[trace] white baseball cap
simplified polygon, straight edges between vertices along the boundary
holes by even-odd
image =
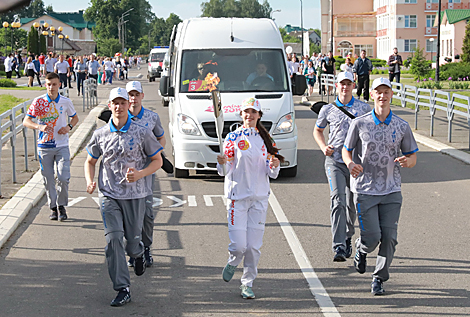
[[[259,102],[257,99],[253,98],[247,98],[242,102],[241,111],[245,110],[246,109],[251,108],[257,111],[261,111],[261,107]]]
[[[352,73],[348,72],[342,72],[338,74],[337,78],[337,82],[339,83],[344,80],[348,80],[352,82],[354,82],[354,79]]]
[[[115,88],[110,91],[109,100],[110,101],[112,101],[117,98],[124,98],[125,100],[129,100],[128,94],[126,90],[124,88],[118,87],[116,88]]]
[[[390,88],[392,88],[391,84],[389,80],[389,79],[380,77],[374,80],[372,86],[372,90],[376,89],[378,86],[385,85]]]
[[[135,90],[141,93],[143,92],[143,90],[140,82],[138,81],[131,81],[126,84],[126,88],[127,92],[129,92]]]

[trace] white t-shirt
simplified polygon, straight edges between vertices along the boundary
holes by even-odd
[[[68,62],[64,60],[65,61],[61,62],[60,61],[55,64],[54,69],[58,71],[59,74],[67,74],[69,69],[69,64]]]
[[[109,61],[105,61],[104,63],[105,71],[108,70],[113,71],[114,67],[114,66],[113,62]]]
[[[12,58],[8,57],[6,57],[4,61],[5,71],[5,72],[9,72],[12,71]]]
[[[63,127],[68,125],[67,116],[74,117],[76,114],[73,104],[71,100],[59,94],[55,100],[51,100],[48,94],[45,94],[33,100],[28,110],[27,115],[37,119],[38,124],[45,124],[54,128],[53,134],[39,132],[38,140],[38,147],[45,148],[52,148],[68,146],[69,134],[58,134],[58,131]]]

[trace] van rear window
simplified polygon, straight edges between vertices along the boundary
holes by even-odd
[[[165,54],[166,53],[151,53],[150,58],[150,62],[162,62],[164,58]]]
[[[209,88],[206,79],[209,74],[217,74],[220,80],[218,85],[218,89],[223,92],[283,92],[288,91],[288,82],[283,50],[267,49],[219,49],[215,50],[187,50],[183,52],[182,59],[180,91],[192,93],[207,92]]]

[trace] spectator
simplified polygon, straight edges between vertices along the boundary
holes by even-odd
[[[357,96],[359,99],[364,89],[364,99],[367,103],[369,100],[369,90],[370,74],[373,67],[371,62],[366,56],[366,51],[362,49],[360,58],[356,59],[356,60],[353,66],[354,80],[358,82],[357,92]]]
[[[45,62],[45,65],[46,77],[48,73],[50,73],[54,72],[54,68],[55,62],[54,64],[53,54],[51,53],[49,53],[47,58]]]
[[[398,50],[396,46],[393,50],[393,54],[389,56],[388,62],[389,68],[389,79],[391,83],[395,77],[396,78],[396,82],[400,84],[400,68],[403,64],[403,63],[401,55],[398,55]]]
[[[36,68],[33,62],[32,63],[32,58],[30,55],[27,60],[26,64],[24,68],[24,73],[29,79],[28,83],[28,87],[33,87],[33,82],[35,74],[36,72],[37,74]]]
[[[348,57],[345,59],[345,63],[340,66],[340,69],[344,72],[350,72],[352,75],[353,71],[353,64],[350,57]]]
[[[64,55],[59,55],[59,60],[54,66],[54,70],[57,74],[58,73],[61,85],[60,88],[67,87],[67,80],[70,76],[69,64],[68,62],[64,60]]]
[[[314,66],[313,67],[313,62],[310,60],[309,59],[307,66],[304,71],[304,74],[306,77],[307,82],[308,86],[308,96],[311,96],[313,93],[313,88],[316,81],[316,70]]]
[[[42,87],[42,82],[41,84],[40,77],[41,67],[39,59],[40,56],[36,56],[32,61],[35,66],[36,73],[35,74],[36,77],[38,82],[39,86]]]
[[[46,60],[44,53],[41,53],[39,57],[38,58],[40,66],[40,74],[43,76],[47,75],[45,73],[45,58]]]
[[[5,70],[7,79],[11,79],[12,74],[13,60],[13,56],[11,53],[5,58],[4,62]]]
[[[324,58],[322,66],[322,69],[324,73],[332,75],[335,75],[336,71],[335,64],[336,60],[334,59],[332,51],[329,51],[328,56]],[[328,94],[331,95],[333,90],[333,88],[332,86],[328,86]]]
[[[83,81],[85,80],[87,67],[85,63],[83,61],[83,57],[79,56],[74,66],[74,72],[76,73],[77,83],[77,96],[80,96],[81,88],[82,90],[82,95],[83,93]]]

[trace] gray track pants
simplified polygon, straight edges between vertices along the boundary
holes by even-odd
[[[126,251],[129,256],[136,258],[141,256],[144,251],[144,247],[141,241],[141,236],[144,213],[145,202],[145,198],[126,200],[119,200],[108,197],[100,197],[100,204],[107,245],[105,251],[109,274],[112,281],[114,290],[118,291],[130,285],[130,277],[126,259]],[[127,246],[124,245],[124,236],[127,241]]]
[[[377,196],[358,194],[354,194],[354,200],[357,208],[357,212],[361,234],[356,242],[356,246],[361,252],[366,253],[373,252],[380,243],[375,269],[373,276],[385,281],[389,280],[389,268],[392,262],[397,243],[397,229],[402,201],[401,191],[389,194]]]
[[[38,148],[39,161],[47,196],[49,207],[52,208],[59,206],[68,206],[68,188],[70,177],[70,155],[69,146],[53,148]],[[54,166],[56,166],[57,176],[57,190],[56,187],[56,183],[55,179]]]
[[[155,179],[155,174],[151,174],[153,175],[147,177],[152,177],[152,195],[147,196],[145,199],[145,214],[143,222],[142,238],[142,242],[143,242],[145,247],[149,247],[152,245],[153,241],[154,220],[153,203],[153,194]]]
[[[331,203],[331,216],[332,246],[334,251],[337,246],[345,248],[346,244],[346,239],[352,237],[355,232],[354,224],[356,219],[356,213],[353,201],[353,196],[350,190],[350,174],[347,166],[343,163],[336,162],[335,160],[330,157],[325,157],[325,169],[329,184]]]

